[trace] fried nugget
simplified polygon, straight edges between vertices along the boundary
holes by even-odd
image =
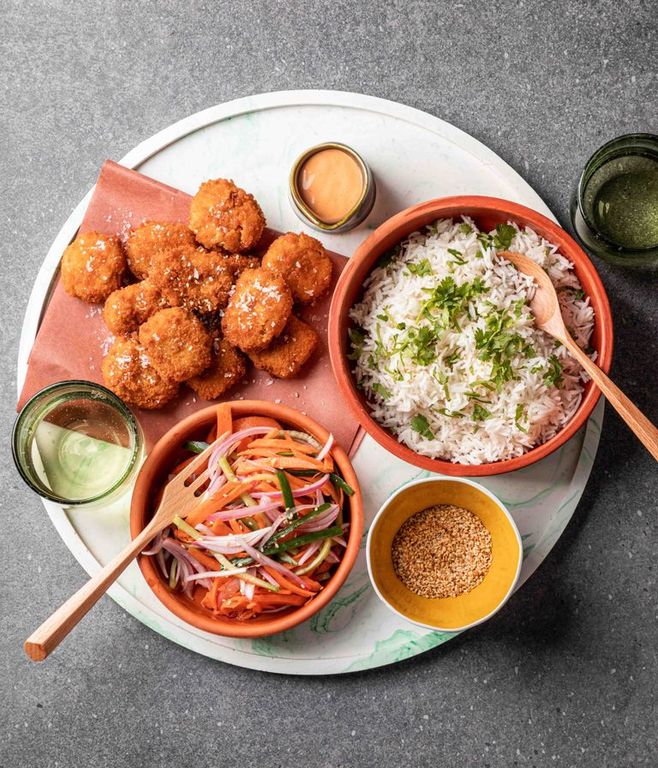
[[[230,343],[247,353],[265,349],[283,330],[291,313],[293,301],[290,289],[283,278],[262,268],[245,270],[237,280],[234,291],[222,319],[222,328],[224,335]]]
[[[319,343],[319,337],[314,329],[291,314],[286,326],[281,334],[265,350],[250,353],[249,357],[256,367],[266,371],[278,378],[292,378],[297,375],[316,349]]]
[[[154,366],[162,376],[177,382],[182,382],[200,373],[210,365],[212,358],[212,338],[197,317],[180,307],[162,309],[150,317],[139,329],[139,339],[152,361]]]
[[[158,289],[147,279],[114,291],[106,300],[103,312],[105,322],[109,330],[115,335],[123,335],[137,330],[141,324],[158,311],[169,306]]]
[[[164,377],[155,369],[147,352],[134,336],[123,336],[117,338],[112,345],[102,363],[102,372],[105,385],[126,402],[132,405],[146,409],[158,409],[173,399],[178,394],[178,384],[170,379]]]
[[[173,222],[163,222],[147,221],[130,232],[125,244],[129,269],[137,279],[141,280],[147,277],[155,254],[164,249],[186,244],[191,246],[195,245],[194,235],[185,224]]]
[[[119,238],[92,231],[80,235],[65,249],[61,263],[61,277],[63,286],[66,292],[89,303],[103,303],[111,293],[121,287],[126,271],[126,260]]]
[[[256,269],[261,266],[261,259],[256,256],[244,254],[225,254],[224,262],[228,267],[231,272],[234,281],[247,269]]]
[[[238,349],[230,344],[226,339],[216,338],[213,347],[213,358],[209,368],[199,375],[191,378],[187,383],[197,394],[201,398],[205,400],[212,400],[220,398],[224,393],[244,378],[247,369],[245,357]]]
[[[189,227],[195,234],[198,242],[208,248],[219,246],[230,253],[242,253],[252,248],[259,242],[265,226],[265,216],[254,197],[235,185],[232,180],[216,179],[202,183],[192,201],[190,209]]]
[[[274,240],[263,258],[262,266],[284,277],[290,287],[295,301],[304,304],[312,303],[327,292],[331,283],[333,267],[332,261],[321,242],[303,233],[288,233]]]
[[[185,244],[161,251],[154,255],[149,279],[161,292],[171,306],[180,306],[188,310],[195,310],[203,314],[217,311],[225,307],[228,302],[233,283],[233,273],[226,263],[224,254],[216,251],[207,251],[201,247]]]

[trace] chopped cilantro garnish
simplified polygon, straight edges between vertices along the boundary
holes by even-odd
[[[463,234],[469,234],[473,231],[472,226],[465,222],[462,222],[459,227],[459,231]]]
[[[453,248],[448,248],[448,253],[453,256],[455,262],[460,265],[466,264],[467,262],[463,257],[463,253]]]
[[[447,276],[437,285],[432,289],[423,289],[431,295],[421,309],[420,316],[435,320],[443,329],[458,327],[457,319],[459,314],[464,310],[469,301],[488,290],[479,276],[472,281],[458,285],[451,276]]]
[[[473,407],[473,421],[483,421],[491,416],[491,412],[478,403],[476,402]]]
[[[389,315],[385,312],[384,312],[377,314],[376,318],[384,322],[388,322],[390,318],[389,319]]]
[[[425,416],[421,414],[418,414],[412,418],[410,425],[412,429],[426,439],[434,439],[434,434],[431,430],[428,422]]]
[[[420,326],[422,327],[409,329],[407,336],[407,345],[411,351],[411,357],[414,362],[424,366],[430,365],[437,357],[436,344],[438,340],[438,333],[436,329],[429,326]]]
[[[391,395],[391,392],[385,387],[381,384],[377,382],[372,384],[372,390],[378,394],[384,399],[388,399]]]
[[[475,238],[484,246],[488,248],[492,245],[492,240],[491,236],[484,232],[479,232]]]
[[[562,381],[562,367],[560,361],[555,355],[551,355],[549,359],[549,370],[544,375],[544,381],[548,384],[555,387],[559,386]]]
[[[517,404],[515,411],[515,424],[519,430],[527,434],[528,430],[520,423],[522,419],[526,419],[526,411],[525,407],[521,404]]]
[[[504,311],[494,311],[487,317],[485,329],[477,328],[474,335],[476,349],[479,353],[479,358],[485,362],[491,362],[491,380],[500,388],[505,382],[514,378],[512,363],[514,356],[523,351],[526,346],[524,339],[518,334],[508,329],[513,323],[513,317]]]
[[[393,248],[383,254],[379,259],[377,263],[377,267],[384,269],[390,265],[394,258],[398,256],[401,250],[401,246],[398,244]]]
[[[402,330],[406,329],[406,323],[404,322],[399,322],[396,327],[398,328],[396,329]]]
[[[496,233],[493,237],[493,243],[494,247],[500,250],[505,250],[509,248],[516,234],[516,230],[512,225],[506,224],[499,224],[496,228]]]
[[[417,276],[425,276],[433,274],[430,262],[426,259],[423,259],[416,263],[408,263],[406,266],[410,273]]]
[[[574,299],[579,300],[584,300],[586,296],[585,291],[581,289],[578,289],[574,290],[573,295]]]
[[[351,327],[348,332],[350,340],[354,346],[362,345],[365,339],[365,333],[357,328]]]
[[[352,350],[348,355],[348,359],[353,360],[357,360],[362,350],[365,339],[365,334],[359,329],[353,327],[348,330],[348,334],[351,342]]]
[[[441,414],[451,418],[463,418],[465,414],[460,411],[452,411],[446,408],[439,408],[438,411]]]

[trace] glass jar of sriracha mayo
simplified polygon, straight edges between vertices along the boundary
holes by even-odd
[[[304,152],[293,165],[290,177],[290,197],[294,210],[301,219],[316,229],[328,233],[340,233],[352,229],[365,220],[373,206],[376,194],[375,184],[371,171],[359,154],[344,144],[332,142],[314,146]]]

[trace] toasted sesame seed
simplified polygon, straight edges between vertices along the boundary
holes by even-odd
[[[392,545],[393,567],[399,579],[415,594],[428,598],[454,597],[470,591],[481,582],[489,569],[492,557],[491,535],[478,516],[466,509],[451,505],[437,505],[416,513],[406,520],[395,535]]]

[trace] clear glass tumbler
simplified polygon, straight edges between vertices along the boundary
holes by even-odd
[[[589,251],[606,261],[619,266],[650,269],[658,269],[658,135],[637,133],[621,136],[605,144],[594,153],[586,163],[571,201],[571,218],[576,233],[581,242]]]
[[[110,503],[129,489],[141,465],[144,451],[143,434],[137,421],[123,401],[106,388],[88,381],[65,381],[44,388],[29,400],[16,419],[12,437],[12,447],[15,464],[24,481],[43,498],[68,506],[98,506]]]

